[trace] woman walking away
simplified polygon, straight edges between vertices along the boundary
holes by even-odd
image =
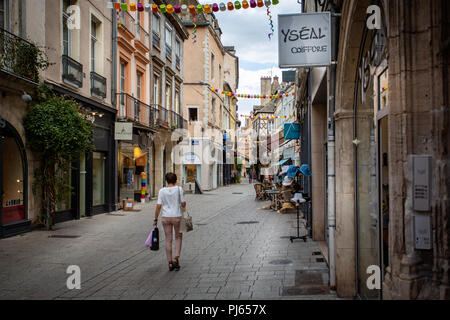
[[[163,188],[159,191],[157,204],[155,212],[154,226],[157,225],[159,215],[162,211],[162,222],[165,235],[166,253],[170,271],[176,270],[177,272],[180,268],[179,261],[182,243],[182,233],[180,233],[180,224],[182,216],[182,208],[186,207],[183,191],[181,187],[176,186],[177,176],[173,173],[166,173],[165,178],[168,186]],[[175,256],[173,261],[172,259],[172,248],[173,230],[175,233]]]

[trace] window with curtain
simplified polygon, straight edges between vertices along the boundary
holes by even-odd
[[[141,100],[141,87],[142,77],[142,73],[138,72],[135,74],[137,75],[136,78],[136,82],[137,86],[136,95],[137,99]]]
[[[215,107],[216,99],[214,98],[212,98],[212,105],[211,112],[212,122],[214,125],[215,121]]]
[[[172,28],[171,28],[168,26],[166,26],[165,31],[165,38],[166,50],[166,54],[170,59],[172,56]]]
[[[220,64],[219,65],[219,70],[218,68],[219,74],[218,73],[219,80],[218,78],[219,82],[219,88],[222,88],[222,68]]]
[[[127,92],[126,91],[125,84],[125,76],[126,72],[125,67],[126,69],[126,65],[122,60],[120,63],[120,92],[123,93]],[[120,104],[123,105],[125,104],[125,96],[122,94],[120,96]]]
[[[176,112],[181,115],[180,108],[180,94],[178,90],[176,90],[175,95],[175,112]]]
[[[141,27],[141,13],[138,11],[136,11],[136,22],[139,27]]]
[[[175,50],[177,56],[180,57],[181,57],[181,42],[177,37],[176,41],[176,45]]]
[[[153,81],[153,103],[156,104],[160,105],[160,79],[158,75],[154,74]]]
[[[157,14],[153,14],[152,17],[152,31],[158,34],[159,36],[160,32],[160,18]]]
[[[170,85],[166,85],[166,109],[169,110],[173,110],[171,109],[172,107],[172,100],[171,91],[171,87]]]
[[[180,67],[181,59],[181,43],[180,39],[176,38],[175,47],[176,67]]]
[[[214,53],[211,53],[211,78],[213,82],[215,77],[214,76],[215,71],[214,73],[215,56]]]
[[[91,71],[93,72],[97,72],[97,63],[96,63],[98,52],[98,39],[97,41],[98,34],[98,30],[99,22],[97,22],[95,18],[92,15],[91,20]]]
[[[63,10],[62,15],[63,19],[62,23],[63,33],[62,31],[63,37],[63,54],[69,56],[71,56],[71,52],[72,50],[71,46],[72,42],[72,33],[70,29],[68,28],[68,24],[69,14],[67,14],[67,10],[70,5],[71,7],[71,1],[69,0],[63,0]]]

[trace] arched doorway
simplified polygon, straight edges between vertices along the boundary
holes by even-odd
[[[383,276],[387,260],[383,258],[383,252],[387,252],[387,234],[382,230],[387,230],[386,209],[388,205],[387,197],[388,193],[387,174],[387,143],[388,139],[387,122],[387,93],[387,68],[386,49],[387,30],[383,8],[381,1],[370,2],[380,7],[382,15],[382,29],[369,29],[365,26],[362,36],[359,51],[354,93],[353,107],[354,181],[354,199],[356,235],[356,254],[357,290],[358,296],[364,299],[381,299],[381,289],[368,288],[367,280],[370,275],[367,271],[370,266],[379,266]]]
[[[4,119],[0,117],[0,214],[0,237],[10,236],[31,230],[31,223],[28,219],[27,203],[28,197],[27,189],[28,185],[28,179],[27,160],[25,148],[20,135],[14,127]]]

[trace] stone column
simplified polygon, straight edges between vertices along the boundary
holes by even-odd
[[[326,155],[324,152],[324,143],[326,135],[327,125],[326,106],[322,105],[313,105],[311,109],[311,160],[312,182],[312,227],[313,239],[317,241],[321,241],[325,240],[325,197],[324,199],[325,191],[324,180],[325,176],[324,163],[324,159]]]
[[[389,2],[389,149],[390,201],[389,250],[390,268],[384,283],[384,299],[448,299],[450,290],[448,281],[449,269],[449,187],[450,183],[449,162],[449,112],[448,108],[449,96],[449,55],[443,49],[443,43],[448,40],[449,34],[444,23],[448,19],[449,7],[447,1],[431,0],[426,2],[418,1],[395,0]],[[432,210],[427,213],[419,213],[430,215],[432,222],[432,250],[418,250],[414,249],[413,216],[418,213],[412,209],[412,183],[410,157],[416,154],[432,155]]]

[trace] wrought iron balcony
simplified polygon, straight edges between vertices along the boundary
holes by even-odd
[[[156,32],[152,31],[152,44],[157,47],[159,48],[160,46],[160,37]]]
[[[39,79],[39,72],[38,65],[40,57],[39,49],[33,44],[1,28],[0,29],[0,69],[14,75],[37,83]]]
[[[171,117],[171,127],[172,129],[183,128],[187,128],[187,121],[179,114],[173,111],[170,111]]]
[[[80,63],[66,55],[62,55],[62,77],[63,81],[77,86],[80,88],[82,87],[83,77],[83,67]]]
[[[94,95],[102,98],[106,98],[106,91],[107,87],[106,78],[94,72],[90,72],[91,88],[91,95]]]
[[[157,120],[157,111],[154,107],[150,106],[126,93],[117,93],[118,97],[119,107],[119,118],[127,118],[133,121],[152,128],[157,128],[158,123]]]
[[[153,105],[153,107],[156,111],[157,117],[157,124],[162,127],[169,128],[169,121],[168,110],[164,108],[160,105],[156,104]]]
[[[149,34],[145,31],[143,27],[138,24],[136,24],[136,40],[140,41],[145,47],[149,48]]]

